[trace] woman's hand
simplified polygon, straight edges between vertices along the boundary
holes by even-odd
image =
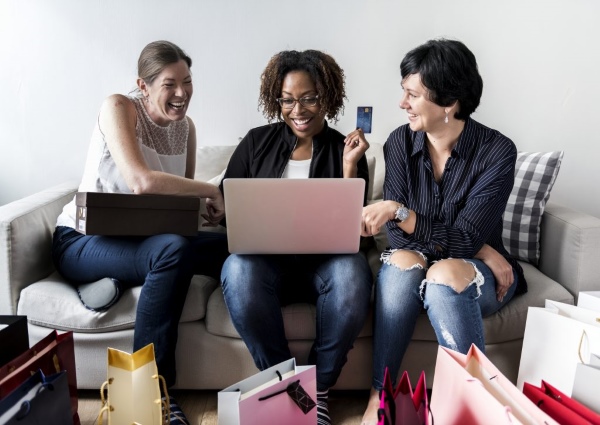
[[[508,291],[508,290],[514,281],[514,276],[512,267],[505,258],[489,245],[485,244],[476,255],[475,258],[481,259],[490,269],[492,272],[496,281],[496,289],[497,299],[500,303]]]
[[[395,212],[399,204],[393,201],[382,201],[363,207],[361,230],[361,236],[371,236],[379,233],[382,226],[388,221],[395,217]]]
[[[219,189],[215,187],[216,190],[213,196],[206,198],[206,206],[207,214],[202,214],[202,217],[208,221],[203,225],[208,226],[214,226],[218,225],[221,220],[225,217],[225,211],[224,200],[222,194]]]
[[[359,128],[348,134],[344,141],[345,145],[343,152],[343,162],[351,164],[356,165],[360,159],[369,148],[370,146],[364,135],[363,131]]]

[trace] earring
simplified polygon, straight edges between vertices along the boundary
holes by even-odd
[[[448,111],[446,111],[446,115],[444,121],[446,125],[448,122]]]

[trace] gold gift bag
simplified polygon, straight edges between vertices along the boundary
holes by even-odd
[[[165,423],[165,415],[168,419],[168,394],[166,403],[161,402],[160,381],[163,385],[165,395],[167,394],[164,380],[158,373],[155,357],[153,344],[150,344],[132,354],[108,347],[108,363],[107,374],[108,380],[102,385],[101,394],[103,406],[98,417],[98,423],[102,425],[102,420],[105,412],[108,412],[108,425],[132,424],[155,425],[161,425]]]

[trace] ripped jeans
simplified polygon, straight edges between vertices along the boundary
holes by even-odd
[[[517,275],[501,303],[496,298],[496,283],[492,271],[479,259],[469,259],[465,261],[473,264],[478,272],[473,282],[461,293],[447,285],[424,281],[428,270],[418,267],[403,270],[385,261],[379,272],[375,288],[373,346],[373,388],[379,390],[383,387],[384,369],[388,367],[390,375],[395,383],[406,350],[411,340],[417,319],[424,307],[435,332],[440,345],[466,354],[473,342],[481,351],[485,351],[483,318],[496,312],[513,297],[517,284]]]

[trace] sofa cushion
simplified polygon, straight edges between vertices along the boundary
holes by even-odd
[[[374,176],[376,164],[376,157],[372,156],[367,156],[367,162],[369,174],[369,181],[367,195],[367,200],[372,200],[373,198]]]
[[[237,145],[223,145],[221,146],[198,146],[196,152],[196,167],[194,179],[205,182],[220,174],[227,166],[230,158],[234,151]]]
[[[564,151],[554,152],[518,152],[515,170],[515,182],[506,207],[504,215],[503,241],[506,248],[513,257],[537,265],[539,260],[540,252],[539,238],[541,221],[545,206],[557,176],[563,156]]]
[[[49,276],[23,289],[18,304],[18,315],[27,315],[29,323],[53,329],[80,332],[107,332],[125,329],[129,329],[134,327],[137,304],[141,290],[141,286],[125,290],[118,302],[106,311],[102,312],[96,312],[86,309],[81,302],[74,287],[65,281],[56,271],[55,272]],[[217,281],[209,277],[197,275],[193,277],[180,322],[196,321],[202,319],[205,314],[208,297],[218,285]]]
[[[484,328],[486,344],[495,344],[522,339],[525,327],[528,308],[532,306],[543,307],[545,299],[550,299],[570,304],[574,302],[573,296],[562,286],[546,276],[530,264],[522,264],[529,286],[529,291],[522,295],[517,296],[501,310],[491,316],[484,318]],[[288,340],[313,340],[316,335],[315,306],[308,304],[293,304],[282,308],[286,334]],[[231,321],[223,296],[220,288],[213,292],[209,299],[206,316],[206,323],[207,331],[214,335],[232,338],[240,338]],[[426,313],[423,311],[417,321],[412,341],[421,341],[438,342]],[[370,314],[369,317],[358,337],[367,337],[372,336],[372,318]]]
[[[368,200],[381,200],[383,197],[383,185],[385,174],[385,166],[383,154],[383,145],[378,143],[371,143],[369,148],[366,153],[369,169],[370,184]]]
[[[287,340],[313,340],[315,337],[316,325],[316,309],[314,305],[306,303],[299,303],[286,306],[282,308],[285,329]],[[207,331],[211,334],[218,336],[233,338],[241,338],[232,323],[229,314],[223,295],[222,290],[218,288],[212,294],[209,299],[205,319]],[[358,337],[372,336],[372,323],[370,314]]]

